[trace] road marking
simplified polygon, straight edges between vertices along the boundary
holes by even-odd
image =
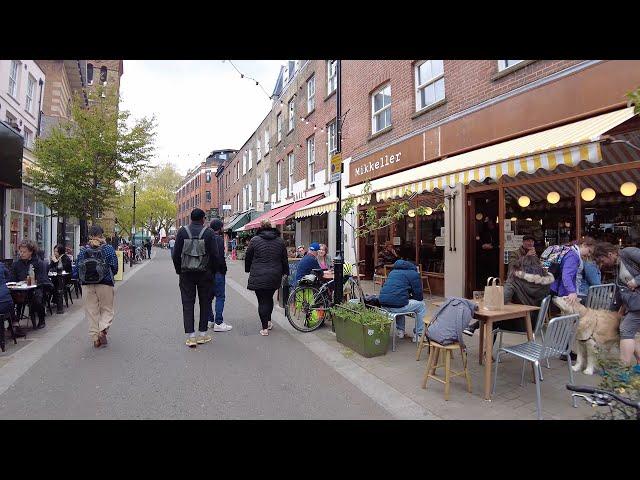
[[[0,368],[0,396],[8,389],[38,361],[55,345],[80,323],[84,320],[84,309],[83,309],[63,319],[60,323],[48,329],[45,336],[35,339],[10,356],[8,361],[4,366]],[[134,270],[129,272],[128,276],[116,284],[115,289],[116,291],[131,278],[151,262],[146,262]]]
[[[324,362],[332,368],[365,394],[397,419],[413,419],[436,420],[440,418],[383,381],[356,363],[346,358],[337,350],[312,333],[306,333],[299,332],[293,328],[278,307],[274,312],[272,319],[281,328],[303,344]],[[257,308],[257,301],[253,293],[227,276],[226,284],[232,288],[246,300]]]

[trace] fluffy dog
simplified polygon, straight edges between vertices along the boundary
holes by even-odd
[[[576,313],[580,316],[576,335],[577,345],[577,363],[572,367],[573,371],[580,371],[584,369],[585,374],[590,375],[594,374],[597,350],[603,347],[608,349],[615,345],[619,344],[619,328],[621,317],[619,311],[598,310],[590,309],[579,303],[570,306],[564,297],[554,297],[553,301],[565,316]]]

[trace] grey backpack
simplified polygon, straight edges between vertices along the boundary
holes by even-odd
[[[184,227],[189,238],[184,240],[181,258],[181,272],[204,272],[208,270],[209,255],[206,251],[205,241],[203,237],[207,227],[203,227],[197,238],[194,239],[188,227]]]

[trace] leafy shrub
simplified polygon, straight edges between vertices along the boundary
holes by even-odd
[[[368,307],[360,303],[349,303],[342,305],[336,305],[330,309],[331,314],[339,319],[352,321],[373,330],[377,333],[383,333],[388,332],[388,328],[391,323],[389,316],[377,309]]]

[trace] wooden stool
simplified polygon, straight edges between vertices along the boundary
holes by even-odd
[[[442,345],[434,341],[430,341],[430,350],[426,368],[421,388],[426,389],[426,385],[429,378],[439,381],[445,385],[445,400],[449,399],[450,378],[457,376],[465,376],[466,379],[468,392],[471,393],[471,381],[467,366],[467,358],[463,348],[458,342],[450,345]],[[463,372],[452,371],[450,367],[452,352],[459,349],[460,350],[463,362]],[[436,368],[445,366],[445,379],[440,378],[435,375]],[[438,364],[439,354],[442,349],[444,352],[445,360],[444,364]]]
[[[418,347],[417,352],[416,361],[419,361],[420,359],[421,352],[426,342],[428,346],[428,344],[426,341],[426,335],[427,329],[431,321],[432,320],[425,317],[423,320],[424,321],[424,325],[423,332],[420,339],[418,343]]]

